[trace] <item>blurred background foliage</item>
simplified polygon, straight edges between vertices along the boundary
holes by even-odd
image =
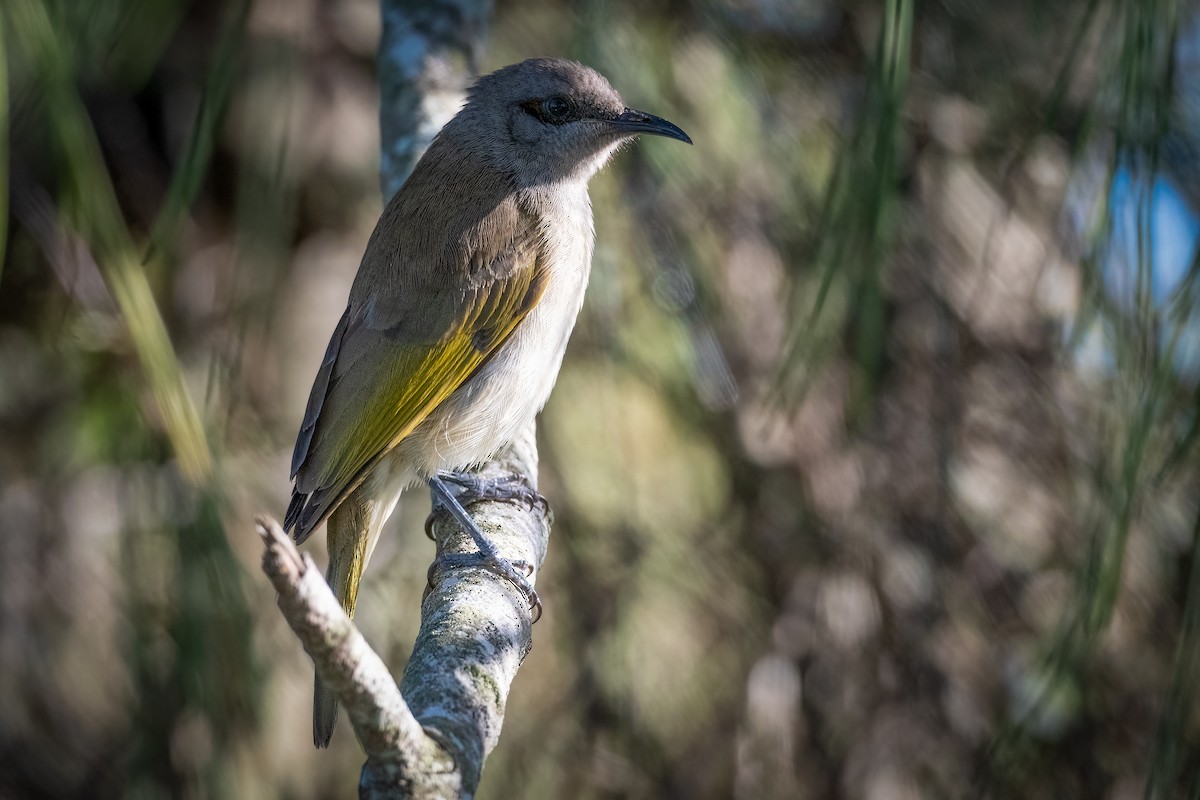
[[[498,1],[480,58],[484,70],[542,53],[573,56],[602,70],[630,103],[676,120],[697,142],[693,149],[650,140],[625,153],[592,184],[599,242],[588,300],[541,428],[542,484],[557,518],[540,590],[548,603],[479,793],[490,798],[1179,798],[1200,796],[1200,456],[1200,12],[1181,0],[1018,0],[1008,3],[805,0]],[[0,797],[345,797],[353,794],[362,755],[345,726],[327,753],[309,743],[311,665],[278,616],[258,559],[251,514],[285,506],[289,454],[308,388],[380,207],[376,0],[59,0],[5,0],[0,22]],[[419,532],[428,499],[410,494],[377,551],[363,587],[359,624],[399,674],[413,638],[431,545]]]

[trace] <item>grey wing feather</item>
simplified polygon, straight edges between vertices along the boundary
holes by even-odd
[[[338,359],[338,355],[344,335],[347,329],[351,310],[348,305],[335,329],[328,345],[324,358],[315,378],[307,404],[302,424],[296,441],[291,464],[291,478],[295,478],[307,456],[315,430],[317,421],[325,400],[334,366]]]
[[[335,365],[338,361],[342,342],[349,326],[351,309],[348,305],[333,333],[311,389],[304,418],[298,434],[293,453],[290,477],[295,478],[308,457],[318,420],[328,394]],[[310,498],[309,493],[301,491],[297,485],[293,491],[284,519],[284,531],[293,533],[298,542],[303,542],[312,531],[312,525],[299,524]]]

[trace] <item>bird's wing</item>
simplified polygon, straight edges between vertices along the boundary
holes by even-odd
[[[460,270],[426,272],[365,297],[356,284],[349,307],[336,328],[313,387],[291,464],[295,484],[284,526],[302,542],[365,477],[372,467],[490,358],[543,296],[548,276],[540,251],[540,235],[535,221],[516,217],[511,210],[497,209],[508,215],[505,242],[495,243],[495,220],[485,219],[463,238],[464,245],[456,255]],[[372,256],[370,245],[364,262]]]

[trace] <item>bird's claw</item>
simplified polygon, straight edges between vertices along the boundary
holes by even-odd
[[[490,557],[480,553],[456,553],[441,555],[434,560],[428,569],[426,595],[430,592],[443,573],[451,569],[470,568],[480,568],[485,569],[509,581],[526,597],[531,614],[531,624],[536,622],[542,617],[543,605],[537,592],[529,580],[534,571],[534,566],[525,560],[510,561],[500,556]]]
[[[494,478],[486,478],[473,473],[446,471],[442,471],[437,474],[441,479],[460,488],[458,496],[459,501],[464,507],[480,502],[491,500],[525,505],[530,511],[537,507],[545,513],[549,512],[548,500],[534,488],[527,477],[517,472]]]

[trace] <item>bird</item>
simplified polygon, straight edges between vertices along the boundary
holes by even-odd
[[[348,616],[354,616],[361,576],[382,529],[405,489],[426,483],[479,546],[478,563],[511,580],[541,612],[524,565],[505,561],[465,512],[464,506],[483,497],[510,499],[523,493],[497,485],[485,486],[463,470],[487,460],[528,428],[551,394],[589,279],[595,235],[588,183],[618,149],[642,133],[693,143],[684,130],[662,118],[627,107],[606,78],[590,67],[562,58],[534,58],[493,71],[474,82],[461,109],[436,135],[400,189],[387,204],[370,237],[344,309],[318,369],[295,444],[291,467],[292,491],[283,526],[300,544],[327,521],[328,565],[326,579]],[[337,715],[337,699],[317,676],[314,692],[313,739],[318,749],[329,745]]]

